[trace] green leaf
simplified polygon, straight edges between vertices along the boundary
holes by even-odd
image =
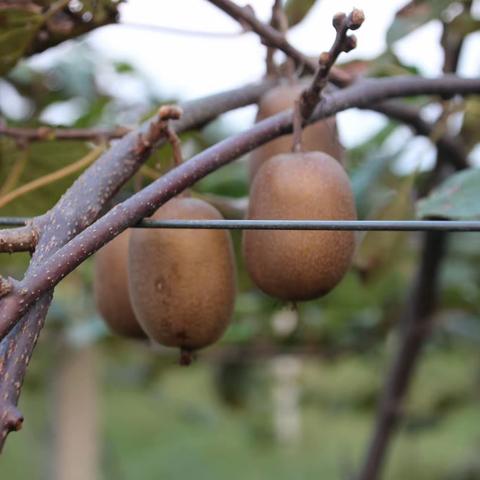
[[[28,148],[27,168],[24,169],[18,183],[17,187],[64,167],[80,159],[90,151],[86,142],[61,140],[63,141],[36,142],[31,144]],[[30,216],[42,214],[53,206],[65,191],[73,182],[75,177],[79,176],[81,172],[77,172],[43,187],[32,191],[18,198],[1,208],[2,215],[9,216]],[[6,138],[0,138],[0,186],[4,182],[14,164],[18,162],[22,153],[18,148],[13,140]]]
[[[72,12],[65,4],[48,0],[38,0],[29,2],[28,0],[12,0],[8,2],[0,2],[0,75],[4,74],[13,67],[24,56],[39,52],[64,41],[71,39],[105,24],[115,22],[118,16],[118,0],[85,0],[78,2],[81,6],[81,11]],[[38,35],[42,28],[42,35]]]
[[[438,217],[459,220],[469,220],[480,219],[480,169],[468,169],[452,176],[436,189],[427,197],[417,202],[416,209],[417,216],[421,218],[430,217]]]
[[[394,19],[387,32],[386,40],[389,48],[394,43],[412,32],[423,25],[434,19],[439,18],[444,9],[451,3],[451,0],[419,0],[421,1],[410,2],[399,10],[395,16]]]
[[[287,0],[285,7],[285,12],[287,16],[288,20],[289,27],[296,25],[304,19],[316,2],[316,0]]]
[[[465,100],[465,109],[462,130],[462,140],[468,152],[480,142],[480,132],[478,128],[480,117],[480,97],[472,97]]]
[[[367,232],[364,236],[355,256],[355,264],[360,271],[367,277],[375,273],[377,275],[388,268],[400,258],[399,252],[405,247],[405,232]],[[413,207],[411,199],[414,186],[417,175],[416,171],[406,177],[400,180],[400,183],[396,189],[396,193],[375,217],[376,220],[402,220],[411,218]],[[396,255],[391,254],[396,251]]]
[[[27,7],[21,8],[4,7],[0,6],[0,75],[5,73],[16,64],[17,61],[23,56],[36,35],[43,22],[43,18],[37,9]]]

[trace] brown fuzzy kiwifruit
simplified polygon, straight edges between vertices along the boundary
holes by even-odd
[[[247,269],[254,283],[267,294],[284,300],[295,301],[314,299],[327,293],[338,284],[350,266],[355,244],[353,231],[268,231],[252,230],[244,232],[243,249]],[[268,160],[258,172],[252,185],[248,215],[248,219],[335,220],[356,220],[356,209],[348,177],[343,168],[333,157],[321,152],[300,152],[278,155]]]
[[[128,246],[131,232],[127,229],[98,251],[95,255],[94,295],[98,311],[113,332],[123,336],[135,338],[145,338],[146,336],[135,317],[129,297],[128,289],[127,268]]]
[[[131,234],[128,265],[130,293],[133,307],[138,320],[148,335],[157,342],[166,346],[178,347],[184,351],[189,351],[204,347],[214,342],[222,335],[229,323],[233,311],[236,289],[236,279],[232,245],[229,232],[221,230],[185,229],[138,229]],[[186,197],[175,197],[159,208],[152,218],[156,220],[189,219],[213,220],[223,218],[214,207],[202,200]]]
[[[343,148],[339,141],[336,125],[335,117],[331,117],[315,123],[307,127],[303,130],[302,140],[304,151],[323,151],[330,155],[342,163],[344,152]],[[284,84],[273,88],[262,97],[259,103],[258,111],[256,121],[259,121],[288,109],[294,107],[294,103],[299,97],[305,86],[297,83],[298,84]],[[265,161],[274,156],[281,153],[289,153],[292,149],[292,135],[286,135],[277,138],[263,145],[252,152],[249,158],[249,176],[250,182],[252,182],[259,168]]]

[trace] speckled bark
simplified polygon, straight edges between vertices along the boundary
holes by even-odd
[[[23,281],[13,283],[12,292],[5,296],[5,303],[0,302],[0,316],[16,311],[16,325],[0,343],[0,448],[2,448],[8,433],[21,427],[23,418],[16,407],[26,370],[51,301],[55,282],[48,262],[53,254],[97,219],[106,204],[120,188],[138,169],[148,157],[152,149],[159,147],[165,141],[159,138],[152,147],[139,153],[136,149],[140,134],[146,136],[154,119],[143,124],[139,129],[128,134],[116,143],[99,159],[79,177],[52,210],[34,220],[29,231],[21,229],[8,231],[4,236],[7,249],[12,249],[14,232],[29,235],[38,231],[37,246]],[[253,103],[273,85],[273,81],[265,81],[181,105],[184,114],[180,120],[171,123],[177,133],[201,126],[224,112]],[[33,285],[42,278],[46,281],[47,289]],[[114,229],[112,233],[117,234],[120,230]],[[67,258],[60,255],[61,262]]]

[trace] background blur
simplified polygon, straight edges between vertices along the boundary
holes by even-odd
[[[418,262],[419,234],[371,233],[360,236],[354,267],[337,289],[322,300],[300,304],[297,312],[259,293],[250,283],[238,254],[239,288],[234,320],[221,343],[201,353],[189,369],[177,366],[176,352],[111,336],[96,312],[92,297],[92,258],[61,282],[29,370],[19,405],[26,418],[22,431],[9,437],[1,463],[2,478],[23,479],[71,478],[74,470],[84,479],[186,479],[279,479],[345,478],[357,468],[371,431],[377,395],[396,341],[394,329]],[[238,25],[204,1],[156,2],[133,0],[119,6],[123,25],[107,26],[23,61],[0,79],[0,116],[13,126],[134,126],[154,112],[158,104],[194,98],[255,81],[263,75],[265,50],[253,33],[239,34]],[[442,297],[436,316],[436,329],[423,356],[408,402],[406,418],[392,451],[384,477],[389,480],[411,479],[480,480],[480,238],[479,234],[451,234],[449,254],[442,270]],[[406,18],[394,15],[406,2],[319,0],[289,35],[291,42],[312,56],[329,47],[333,39],[332,14],[356,7],[365,9],[367,20],[358,34],[359,48],[340,60],[357,63],[371,75],[421,74],[433,76],[441,73],[443,58],[439,44],[442,20],[453,23],[458,17],[458,1],[423,1],[429,7]],[[361,219],[414,219],[414,198],[436,156],[428,139],[413,136],[409,129],[371,112],[348,111],[337,115],[341,138],[348,151],[347,164]],[[93,147],[87,142],[53,140],[19,145],[10,138],[0,137],[0,196],[36,178],[78,161]],[[186,158],[254,122],[255,106],[224,115],[202,130],[181,135]],[[199,181],[194,190],[210,198],[244,199],[249,192],[244,158]],[[78,172],[18,198],[0,209],[0,215],[37,215],[52,207]],[[479,24],[480,2],[473,2],[471,22],[456,22],[455,27],[468,36],[458,69],[462,75],[479,76],[480,54]],[[478,126],[480,102],[472,96],[446,125],[454,133],[461,124],[472,162],[480,160]],[[168,146],[154,155],[139,175],[123,191],[128,195],[169,168],[170,152]],[[28,262],[27,254],[0,257],[1,274],[20,278]],[[428,120],[436,119],[441,107],[422,98],[414,100]],[[271,0],[249,1],[262,20],[269,21]],[[91,2],[70,1],[70,8],[84,10]],[[220,37],[195,34],[190,30],[221,33]],[[239,254],[241,233],[232,233]],[[167,27],[190,31],[166,31]]]

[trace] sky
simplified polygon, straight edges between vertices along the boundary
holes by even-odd
[[[181,35],[159,30],[150,30],[133,27],[132,24],[152,25],[198,31],[234,34],[239,32],[239,26],[235,21],[205,0],[158,1],[146,0],[129,0],[121,6],[121,24],[100,28],[87,36],[87,42],[105,56],[117,60],[126,60],[139,69],[155,89],[164,96],[178,98],[183,100],[200,97],[255,81],[262,77],[265,67],[265,50],[254,33],[216,37]],[[346,61],[358,58],[373,58],[385,49],[385,34],[397,10],[405,4],[407,0],[358,0],[354,2],[346,0],[317,0],[316,4],[302,23],[289,30],[288,40],[303,52],[313,55],[329,49],[335,34],[330,18],[339,11],[349,12],[354,7],[364,9],[366,21],[357,33],[358,47],[348,54],[343,54],[341,59]],[[394,51],[402,60],[417,67],[424,76],[435,76],[441,74],[442,52],[438,46],[441,30],[439,22],[431,22],[394,45]],[[337,116],[342,141],[347,148],[357,145],[385,124],[385,118],[377,113],[351,110]],[[471,35],[459,66],[461,75],[478,76],[480,61],[480,35]],[[417,167],[419,154],[424,159],[425,167],[431,163],[434,153],[426,139],[418,138],[412,142],[401,163],[407,169]],[[233,129],[243,129],[253,122],[256,109],[252,106],[226,115],[227,119]],[[269,21],[272,0],[249,0],[260,20]],[[137,84],[122,85],[122,93],[133,98],[139,94]],[[42,54],[31,62],[38,65],[48,62],[48,55]],[[400,142],[412,136],[406,128]],[[476,9],[480,15],[480,6],[477,0]],[[241,0],[235,0],[240,4],[246,4]]]

